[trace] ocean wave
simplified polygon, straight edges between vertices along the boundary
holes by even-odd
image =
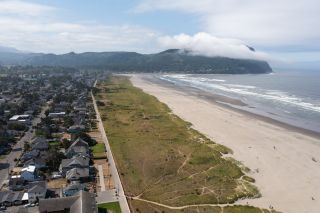
[[[246,85],[232,84],[223,84],[223,85],[231,87],[240,88],[250,89],[254,89],[257,87],[253,86]]]
[[[189,84],[189,85],[199,89],[209,89],[218,90],[232,94],[238,94],[244,96],[250,96],[258,98],[267,99],[267,100],[276,101],[285,105],[289,105],[316,112],[320,112],[320,104],[313,104],[308,102],[302,98],[287,93],[282,91],[274,90],[266,90],[259,88],[254,87],[256,86],[233,84],[229,84],[213,83],[216,82],[225,82],[220,79],[211,79],[200,77],[194,77],[187,75],[168,75],[163,79],[172,82],[183,82]]]

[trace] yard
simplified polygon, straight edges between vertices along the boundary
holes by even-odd
[[[92,147],[91,148],[93,155],[94,159],[101,159],[106,158],[106,156],[105,145],[102,143],[98,143]]]
[[[110,210],[114,212],[115,213],[121,213],[121,211],[120,206],[118,202],[112,202],[110,203],[98,204],[99,213],[102,209],[103,211],[107,210]]]

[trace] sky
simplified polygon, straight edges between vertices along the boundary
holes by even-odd
[[[14,47],[21,50],[36,52],[55,53],[98,51],[136,51],[142,53],[152,53],[171,48],[184,48],[192,50],[196,54],[211,56],[225,56],[235,58],[247,58],[267,60],[273,63],[294,63],[320,62],[320,29],[318,25],[320,18],[320,2],[316,0],[270,0],[266,1],[258,0],[137,0],[19,0],[0,0],[0,45]],[[255,52],[248,50],[247,45],[255,48]]]

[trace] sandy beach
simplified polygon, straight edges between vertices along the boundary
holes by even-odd
[[[171,87],[148,80],[141,75],[135,75],[130,78],[135,87],[142,88],[145,92],[155,96],[162,102],[168,105],[174,113],[183,119],[192,123],[194,128],[206,135],[214,141],[230,148],[234,151],[233,157],[251,169],[250,176],[254,177],[257,185],[263,197],[256,199],[250,199],[238,201],[239,205],[248,203],[252,205],[264,208],[268,208],[272,206],[277,210],[289,213],[320,213],[320,138],[297,130],[294,128],[288,128],[284,125],[279,125],[275,122],[269,122],[265,119],[258,119],[258,117],[222,106],[211,101],[203,97],[198,97],[194,94],[178,90]]]

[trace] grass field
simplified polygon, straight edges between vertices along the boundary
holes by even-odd
[[[113,211],[115,213],[121,213],[121,211],[120,206],[118,202],[112,202],[110,203],[98,204],[98,209],[109,210]]]
[[[170,109],[155,98],[134,87],[126,77],[113,77],[107,81],[99,84],[100,91],[96,96],[97,100],[105,104],[99,104],[99,109],[124,186],[126,194],[134,198],[139,198],[152,201],[171,206],[180,206],[198,204],[221,204],[232,203],[240,198],[249,197],[256,197],[260,195],[256,187],[246,178],[242,178],[245,174],[244,169],[231,160],[223,158],[223,155],[232,151],[222,145],[216,144],[192,128],[190,124],[171,113]],[[149,205],[140,201],[130,200],[132,207],[138,208],[140,212],[145,212]],[[221,209],[212,207],[216,212]],[[167,208],[166,212],[170,212]]]

